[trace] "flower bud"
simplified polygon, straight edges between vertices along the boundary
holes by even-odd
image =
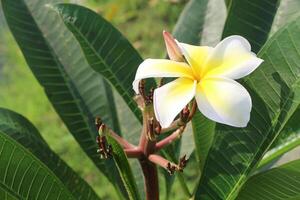
[[[166,46],[167,52],[170,59],[176,61],[180,62],[184,61],[184,58],[179,46],[173,37],[169,32],[165,31],[163,31],[163,35]]]

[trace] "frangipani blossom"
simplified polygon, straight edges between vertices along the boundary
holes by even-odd
[[[133,88],[138,95],[138,85],[140,80],[152,77],[176,77],[177,79],[158,88],[154,92],[153,102],[155,115],[163,128],[168,127],[184,107],[195,97],[199,110],[208,118],[217,122],[237,127],[245,127],[249,121],[252,104],[250,95],[242,85],[234,80],[239,79],[253,72],[264,60],[257,57],[255,53],[251,52],[251,47],[248,41],[244,38],[240,36],[230,36],[221,41],[216,47],[200,46],[195,46],[178,42],[178,45],[187,62],[180,62],[172,60],[162,59],[147,59],[141,63],[137,71],[135,79],[133,83]]]

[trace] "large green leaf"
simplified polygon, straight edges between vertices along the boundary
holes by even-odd
[[[112,154],[113,158],[116,163],[118,169],[124,183],[125,183],[125,187],[128,193],[129,198],[132,200],[140,200],[141,198],[138,192],[137,186],[132,172],[126,155],[123,150],[123,149],[117,141],[113,138],[108,135],[107,139],[109,144],[112,146]]]
[[[283,200],[300,199],[300,160],[296,160],[281,166],[256,175],[252,177],[247,181],[242,189],[239,194],[237,199],[240,200]]]
[[[300,145],[300,125],[299,121],[300,117],[300,109],[298,108],[297,110],[290,119],[287,123],[284,128],[280,133],[280,134],[273,143],[269,150],[265,155],[262,160],[259,164],[259,167],[262,167],[270,163],[276,159],[278,159],[280,156],[297,147]]]
[[[176,39],[182,42],[188,43],[191,44],[199,44],[201,40],[201,36],[205,19],[206,14],[207,6],[209,0],[192,0],[187,3],[187,4],[182,12],[174,29],[173,33]]]
[[[58,178],[54,174],[52,171],[47,168],[45,164],[40,161],[34,156],[28,150],[1,131],[0,132],[0,199],[12,199],[16,200],[23,199],[56,199],[61,200],[74,199],[71,194]]]
[[[250,122],[246,128],[235,128],[218,124],[215,142],[208,155],[202,178],[196,194],[196,198],[201,199],[217,199],[230,200],[235,198],[242,185],[261,159],[272,143],[276,138],[288,120],[293,114],[299,105],[300,99],[300,42],[298,38],[300,33],[300,17],[286,26],[273,36],[266,44],[258,55],[266,61],[251,75],[242,82],[247,88],[252,98],[253,105]]]
[[[260,162],[259,166],[262,167],[273,161],[285,153],[300,145],[300,126],[298,122],[300,115],[300,109],[298,108],[297,112],[293,115],[282,131],[279,136],[273,144],[271,148],[264,157],[262,161]],[[295,16],[300,15],[300,0],[286,0],[281,2],[275,17],[273,25],[271,30],[271,34],[275,33],[278,29],[285,25],[288,21],[294,18]]]
[[[228,16],[225,25],[223,33],[223,38],[232,35],[241,35],[248,39],[251,44],[253,51],[257,53],[264,44],[268,37],[269,32],[280,1],[278,0],[231,0],[228,9]]]
[[[69,190],[73,195],[75,199],[84,199],[95,200],[99,199],[96,194],[91,187],[62,160],[53,152],[42,138],[39,133],[37,129],[26,119],[22,116],[12,111],[6,109],[0,108],[0,131],[4,134],[9,136],[21,144],[26,148],[48,167],[60,180]]]
[[[133,99],[134,93],[132,87],[132,83],[138,66],[142,61],[142,59],[138,53],[129,42],[119,31],[103,18],[91,10],[78,5],[66,4],[58,4],[53,7],[61,17],[63,21],[77,39],[90,65],[93,69],[101,74],[113,85],[123,98],[129,107],[136,116],[141,122],[141,113]],[[150,85],[155,86],[155,82],[151,79],[147,81]]]
[[[105,173],[112,182],[118,182],[117,171],[112,162],[102,162],[97,154],[97,145],[94,138],[97,136],[97,131],[94,125],[94,118],[93,114],[100,114],[103,118],[112,120],[107,122],[114,129],[118,129],[118,124],[112,122],[117,118],[111,116],[115,115],[114,110],[109,109],[113,106],[105,107],[114,101],[106,94],[110,92],[107,87],[103,85],[103,80],[96,76],[90,71],[82,53],[78,51],[80,48],[76,41],[60,21],[56,14],[50,11],[45,7],[45,3],[50,1],[36,0],[30,0],[26,1],[22,0],[11,1],[7,0],[2,0],[2,6],[8,24],[16,40],[20,47],[27,62],[38,81],[44,88],[46,94],[57,112],[80,145],[101,171]],[[98,104],[100,109],[96,109]],[[66,64],[65,68],[62,64]],[[72,70],[74,67],[76,71]]]

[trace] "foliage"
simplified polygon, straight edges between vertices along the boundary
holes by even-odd
[[[79,5],[64,3],[54,0],[19,0],[15,1],[1,0],[1,5],[7,23],[26,61],[19,61],[19,65],[28,65],[41,87],[32,88],[32,82],[10,81],[20,85],[24,91],[1,88],[1,94],[12,92],[33,95],[44,92],[48,98],[35,98],[27,113],[40,113],[29,117],[37,120],[39,130],[43,120],[56,125],[42,130],[42,137],[35,127],[24,117],[7,109],[0,108],[0,198],[23,199],[29,198],[44,199],[116,199],[140,199],[144,193],[149,194],[148,187],[145,192],[141,183],[144,174],[146,186],[154,184],[146,180],[149,175],[155,176],[156,168],[142,155],[131,155],[119,136],[128,140],[134,145],[139,142],[137,135],[141,129],[142,115],[135,100],[131,84],[136,70],[143,59],[139,52],[153,56],[163,56],[162,46],[147,49],[148,44],[142,47],[139,42],[147,37],[153,39],[148,43],[162,44],[162,39],[156,40],[157,34],[150,35],[166,25],[175,24],[175,18],[180,17],[174,29],[174,36],[181,41],[193,44],[214,43],[221,37],[225,37],[233,34],[242,35],[250,41],[253,49],[265,61],[252,75],[240,81],[251,94],[253,105],[250,123],[246,128],[235,128],[214,123],[197,112],[192,120],[192,126],[183,137],[181,141],[162,150],[160,154],[175,163],[185,153],[191,154],[189,171],[177,174],[175,180],[163,171],[166,188],[161,185],[160,190],[166,190],[166,198],[173,198],[172,193],[182,190],[182,194],[175,194],[177,199],[185,199],[193,197],[197,199],[296,199],[300,196],[299,183],[300,172],[298,160],[279,167],[254,174],[259,168],[265,166],[300,144],[299,133],[300,73],[300,51],[299,47],[300,21],[296,7],[300,4],[295,0],[282,1],[276,0],[227,0],[215,7],[210,5],[216,0],[189,1],[179,16],[179,12],[186,1],[179,2],[168,11],[171,4],[164,2],[165,6],[159,12],[166,13],[164,24],[155,23],[148,27],[142,26],[141,39],[134,36],[128,40],[124,35],[136,34],[139,13],[123,11],[140,9],[143,13],[148,4],[144,1],[121,1],[115,0],[108,3],[101,3],[97,1],[89,1],[87,5],[97,7],[94,11]],[[71,134],[85,153],[79,156],[67,154],[80,167],[75,170],[62,160],[49,146],[54,147],[63,152],[65,147],[55,147],[55,144],[47,144],[43,138],[48,133],[56,136],[57,132],[63,132],[59,136]],[[80,175],[86,162],[89,166],[87,171],[101,171],[102,182],[92,188]],[[98,134],[94,121],[95,116],[100,116],[104,124],[108,125],[110,134],[119,134],[94,142]],[[26,74],[14,69],[1,72],[2,62],[13,63],[14,58],[4,57],[4,49],[19,53],[17,49],[10,50],[0,46],[0,76],[16,72],[16,77]],[[53,118],[54,114],[49,115],[35,105],[47,104],[47,109],[53,108],[62,121]],[[218,13],[227,13],[227,17],[223,32],[219,31],[223,23],[222,19],[212,18]],[[15,105],[5,95],[1,95],[0,99],[8,108]],[[155,80],[147,80],[147,88],[156,87]],[[131,156],[136,156],[142,168],[136,163],[130,161]],[[29,104],[26,99],[14,99],[25,105]],[[0,39],[7,44],[13,39],[6,37]],[[99,152],[101,156],[109,154],[110,159],[100,159]],[[152,0],[149,5],[156,7],[157,2]],[[123,28],[126,21],[131,26]],[[112,24],[118,24],[119,30]],[[60,139],[55,138],[52,143]]]

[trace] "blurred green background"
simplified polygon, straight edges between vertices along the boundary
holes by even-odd
[[[93,164],[84,154],[55,112],[44,93],[42,88],[36,80],[27,65],[15,41],[6,25],[2,11],[0,11],[0,107],[11,109],[27,117],[39,130],[52,149],[84,178],[90,183],[98,194],[105,199],[110,199],[116,196],[112,186],[106,183],[106,178],[101,175]],[[81,0],[77,1],[73,0],[72,2],[92,8],[111,22],[130,40],[144,58],[149,57],[154,57],[158,58],[162,57],[166,54],[162,34],[162,30],[166,30],[171,31],[177,19],[187,0]],[[177,192],[178,199],[183,198]],[[174,191],[179,191],[175,188],[180,186],[175,186]]]

